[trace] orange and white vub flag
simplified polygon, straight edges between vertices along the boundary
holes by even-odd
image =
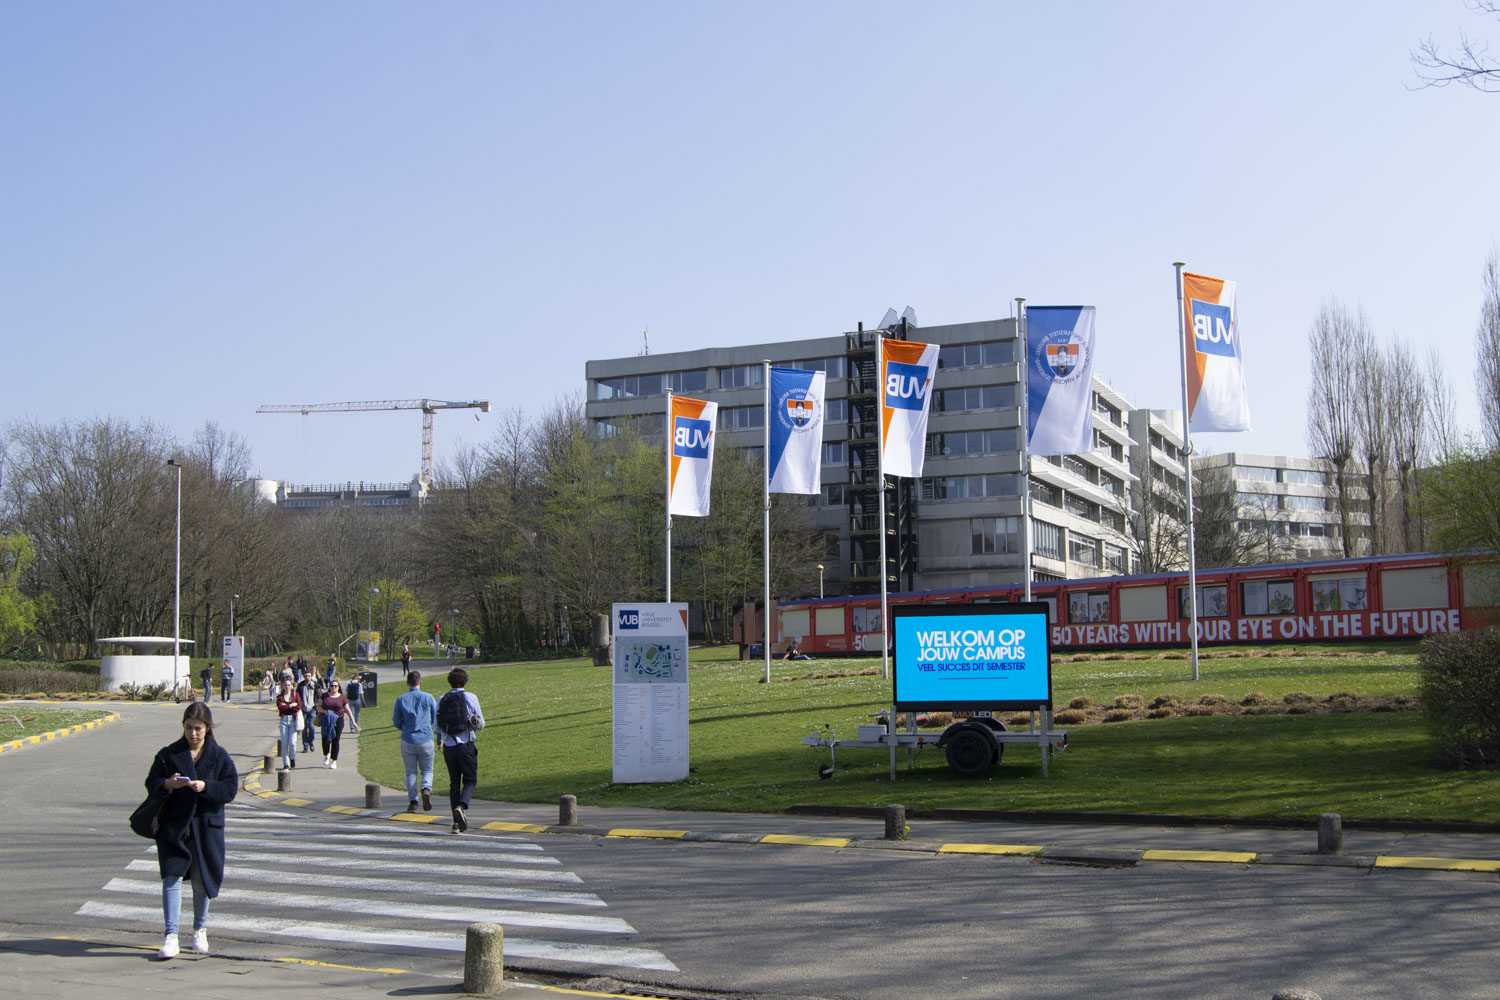
[[[1188,418],[1188,429],[1195,432],[1223,432],[1250,431],[1251,425],[1244,375],[1235,282],[1184,272],[1182,295],[1184,313]]]
[[[879,376],[881,468],[884,475],[916,478],[922,475],[926,431],[939,351],[938,345],[887,339],[880,339],[877,357],[877,372]]]
[[[672,395],[668,423],[668,445],[671,450],[668,491],[668,513],[674,515],[705,517],[709,515],[714,429],[718,403]]]

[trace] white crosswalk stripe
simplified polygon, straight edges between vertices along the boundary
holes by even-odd
[[[227,851],[224,886],[210,909],[210,935],[276,937],[383,952],[392,949],[433,953],[463,952],[468,924],[485,921],[506,927],[505,955],[589,968],[609,967],[661,971],[678,971],[662,952],[618,943],[638,933],[626,920],[599,912],[608,905],[597,895],[578,889],[583,880],[547,854],[543,845],[513,836],[456,836],[421,825],[258,811],[252,807],[231,813],[226,831]],[[102,897],[85,901],[76,915],[120,926],[159,932],[162,922],[155,844],[127,864],[125,874],[101,887]],[[191,927],[191,888],[184,885],[183,925]],[[134,903],[129,897],[152,897],[152,903]]]

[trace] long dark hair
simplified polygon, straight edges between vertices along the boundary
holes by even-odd
[[[202,723],[206,726],[205,744],[217,744],[214,735],[214,725],[211,712],[207,704],[203,702],[193,701],[185,709],[182,720],[184,726],[190,721],[197,721]]]

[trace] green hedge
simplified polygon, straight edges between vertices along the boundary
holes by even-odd
[[[1419,657],[1419,694],[1441,764],[1456,768],[1500,768],[1500,627],[1470,632],[1434,635],[1423,641]]]

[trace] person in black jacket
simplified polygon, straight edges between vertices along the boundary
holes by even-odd
[[[194,887],[194,933],[192,947],[198,954],[208,954],[206,927],[209,901],[219,894],[225,861],[224,805],[235,797],[238,787],[237,771],[228,753],[214,740],[212,715],[206,703],[189,703],[183,715],[183,737],[157,752],[145,784],[150,794],[165,794],[169,797],[160,817],[156,841],[160,875],[162,879],[165,937],[157,956],[165,961],[179,954],[178,933],[182,878],[187,875]]]

